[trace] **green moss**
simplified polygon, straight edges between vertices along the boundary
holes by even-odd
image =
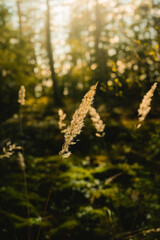
[[[52,235],[56,234],[66,231],[74,230],[79,224],[80,223],[76,220],[74,219],[70,219],[68,220],[62,224],[58,227],[54,229],[51,230],[51,234],[54,234]]]

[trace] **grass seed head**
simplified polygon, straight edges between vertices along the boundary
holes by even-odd
[[[79,107],[75,112],[72,118],[70,126],[67,128],[64,137],[64,143],[62,147],[62,149],[59,154],[64,158],[65,158],[69,157],[71,153],[69,150],[70,145],[72,145],[76,143],[72,141],[74,140],[76,136],[80,134],[83,126],[84,126],[84,120],[90,107],[93,102],[93,101],[97,86],[98,83],[97,83],[90,88],[90,89],[85,95]]]
[[[89,108],[89,113],[91,117],[92,122],[97,132],[96,131],[96,136],[99,137],[104,137],[105,133],[104,131],[105,127],[105,125],[101,119],[99,113],[97,113],[96,109],[92,107]]]
[[[66,115],[61,108],[60,110],[59,108],[58,112],[59,118],[59,123],[58,121],[59,128],[61,132],[64,132],[64,129],[63,129],[66,125],[64,122],[65,117],[66,119]]]
[[[154,92],[157,86],[157,83],[154,83],[151,88],[144,96],[138,110],[138,122],[139,122],[137,126],[137,128],[140,128],[141,126],[141,122],[144,121],[149,112],[150,112],[151,108],[150,103],[151,105],[152,98],[154,94]]]
[[[18,157],[19,165],[22,171],[24,171],[26,167],[23,154],[20,152],[18,152]]]
[[[25,94],[26,90],[24,86],[22,85],[20,88],[19,92],[19,96],[18,101],[20,104],[21,105],[25,105]]]

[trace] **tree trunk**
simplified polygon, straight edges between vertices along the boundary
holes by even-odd
[[[54,103],[57,105],[61,105],[61,101],[58,93],[58,86],[57,79],[54,67],[53,52],[51,40],[50,23],[50,11],[49,0],[46,0],[47,9],[46,16],[46,25],[47,41],[47,50],[49,61],[50,68],[52,81],[53,83],[53,93]]]
[[[19,31],[20,37],[21,39],[23,34],[22,29],[22,18],[20,4],[20,0],[17,0],[17,9],[18,15],[19,27]]]
[[[101,81],[99,82],[105,81],[106,77],[106,62],[105,55],[103,50],[100,46],[100,44],[101,40],[100,40],[102,29],[101,19],[100,15],[99,4],[98,0],[95,0],[96,3],[95,8],[95,23],[96,27],[95,34],[95,47],[96,61],[98,66],[97,69],[97,77],[100,78],[96,80]]]

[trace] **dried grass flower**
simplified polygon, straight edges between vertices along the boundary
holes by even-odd
[[[141,126],[141,122],[144,121],[144,120],[150,111],[151,109],[150,103],[151,105],[152,98],[154,94],[154,92],[157,86],[157,83],[154,83],[151,88],[144,96],[138,110],[138,122],[139,122],[137,126],[137,128],[140,128]]]
[[[101,119],[99,113],[97,113],[96,109],[94,107],[90,107],[89,109],[89,113],[91,117],[92,122],[97,132],[96,131],[96,136],[99,137],[104,137],[105,135],[104,128],[105,130],[105,125]]]
[[[18,152],[18,159],[19,165],[22,171],[24,171],[26,167],[26,164],[25,163],[23,154],[20,152]]]
[[[61,108],[60,110],[59,108],[58,112],[59,118],[59,123],[58,121],[59,128],[61,132],[62,133],[66,131],[63,129],[66,125],[64,122],[65,117],[66,119],[66,115]]]
[[[22,85],[20,88],[19,92],[19,96],[18,101],[20,104],[21,105],[25,105],[25,94],[26,90],[24,86]]]
[[[90,89],[85,95],[79,107],[75,112],[72,118],[71,124],[70,125],[66,130],[64,137],[64,143],[62,147],[62,149],[59,154],[64,158],[68,158],[71,154],[71,153],[69,150],[70,145],[76,144],[73,141],[77,135],[79,135],[83,126],[84,126],[84,120],[91,105],[93,101],[96,90],[97,85],[98,83],[97,83],[90,88]]]
[[[20,146],[15,145],[17,144],[11,144],[11,141],[10,141],[8,142],[7,143],[5,147],[3,147],[3,153],[4,154],[0,155],[0,159],[1,158],[7,157],[8,158],[12,155],[14,155],[12,154],[16,151],[14,150],[19,150],[23,148]]]

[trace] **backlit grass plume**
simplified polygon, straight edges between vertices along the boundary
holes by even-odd
[[[60,110],[59,108],[58,112],[59,118],[59,123],[58,121],[59,128],[61,132],[62,133],[66,131],[63,129],[66,125],[64,122],[65,117],[66,119],[66,115],[61,108]]]
[[[19,113],[20,127],[20,132],[21,136],[23,133],[23,129],[22,122],[23,114],[22,109],[23,111],[23,106],[25,105],[25,101],[26,91],[25,87],[22,85],[20,88],[18,95],[18,103],[20,104]]]
[[[153,95],[155,90],[157,86],[157,83],[154,83],[149,91],[145,94],[141,103],[138,110],[138,117],[139,115],[138,119],[139,123],[137,126],[137,128],[140,128],[141,126],[141,122],[144,121],[144,120],[148,114],[151,108],[150,106]]]
[[[9,156],[12,156],[16,150],[20,150],[23,148],[20,146],[15,145],[17,144],[12,144],[10,140],[9,142],[7,142],[5,147],[3,147],[3,155],[0,155],[0,158],[6,158],[4,157],[9,158],[11,157]]]
[[[19,92],[19,96],[18,101],[20,104],[21,105],[25,105],[25,94],[26,90],[24,86],[22,85],[20,88]]]
[[[24,171],[26,167],[26,166],[23,154],[20,152],[18,152],[18,159],[19,165],[22,171]]]
[[[104,137],[105,135],[104,128],[105,130],[105,125],[101,119],[99,113],[97,113],[96,109],[92,107],[89,108],[89,113],[91,117],[91,119],[96,130],[97,131],[96,134],[97,137]]]
[[[96,90],[97,84],[99,83],[97,83],[90,88],[90,89],[85,95],[79,107],[75,112],[74,114],[70,125],[66,130],[64,137],[64,143],[62,147],[62,149],[59,154],[64,158],[68,158],[71,154],[71,153],[69,150],[70,145],[76,144],[73,141],[77,135],[79,135],[83,126],[84,126],[84,120],[91,105],[93,101]]]

